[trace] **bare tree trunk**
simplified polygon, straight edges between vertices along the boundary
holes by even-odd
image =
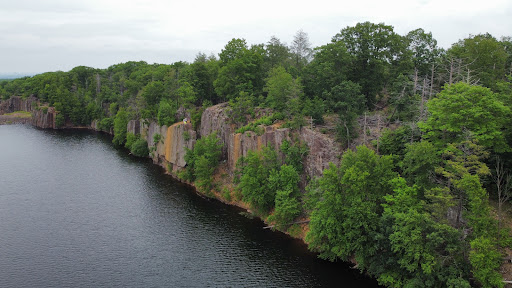
[[[380,131],[380,114],[378,114],[377,130],[379,133]],[[381,137],[377,137],[377,153],[379,153],[379,138]]]
[[[498,157],[496,157],[495,175],[493,175],[493,179],[495,183],[497,191],[498,201],[498,216],[497,239],[498,247],[500,247],[500,242],[501,230],[503,223],[503,204],[509,200],[510,196],[510,188],[511,188],[510,184],[511,176],[506,173],[504,167],[502,160]]]
[[[415,68],[414,83],[414,87],[413,94],[416,94],[417,88],[418,76],[418,72],[417,68]]]
[[[346,129],[347,137],[347,148],[350,148],[350,136],[349,129],[346,122],[345,120],[344,125]]]
[[[423,86],[422,93],[420,103],[420,121],[424,120],[423,119],[424,113],[424,102],[425,94],[426,80],[425,78],[423,82]]]
[[[364,116],[364,132],[363,130],[364,136],[364,143],[366,146],[367,142],[366,132],[367,126],[367,115],[365,111]]]
[[[431,76],[430,90],[429,95],[429,101],[432,97],[433,92],[434,78],[434,72],[435,68],[434,63],[432,63]]]
[[[453,82],[453,74],[454,66],[453,68],[454,61],[452,57],[451,60],[450,65],[449,80],[449,81],[450,86]]]

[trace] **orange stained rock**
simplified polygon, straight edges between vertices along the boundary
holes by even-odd
[[[240,156],[240,150],[241,144],[240,139],[241,133],[236,133],[238,134],[234,134],[233,147],[233,166],[234,168]]]
[[[174,130],[175,130],[177,126],[183,125],[183,122],[178,122],[168,127],[167,132],[166,138],[164,144],[165,142],[165,157],[166,161],[171,162],[173,149],[172,150],[173,144]]]

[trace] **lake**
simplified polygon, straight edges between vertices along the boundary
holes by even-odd
[[[242,210],[199,196],[190,188],[181,184],[165,174],[162,168],[151,163],[150,159],[138,159],[114,148],[109,136],[85,131],[61,131],[43,130],[21,125],[0,126],[0,287],[377,287],[376,282],[343,263],[331,263],[317,258],[304,244],[281,233],[263,229],[264,225],[259,219],[249,219],[239,214]]]

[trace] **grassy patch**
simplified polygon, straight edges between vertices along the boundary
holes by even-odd
[[[13,117],[18,118],[28,118],[32,117],[32,114],[30,112],[22,111],[18,111],[14,112],[5,114],[4,115]]]

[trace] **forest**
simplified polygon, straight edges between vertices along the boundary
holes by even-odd
[[[199,125],[202,110],[214,104],[229,102],[231,120],[242,132],[280,121],[287,127],[298,130],[307,125],[321,125],[328,121],[334,122],[333,136],[345,150],[338,165],[330,165],[321,178],[309,179],[304,191],[298,188],[303,170],[301,158],[309,151],[299,144],[286,142],[279,151],[286,156],[281,159],[271,147],[252,152],[239,160],[234,180],[238,196],[278,229],[286,231],[287,225],[300,217],[310,219],[305,242],[324,259],[356,262],[358,269],[375,277],[381,285],[392,287],[504,287],[500,267],[512,244],[508,218],[512,185],[510,169],[512,165],[512,37],[497,38],[489,34],[470,35],[457,41],[448,49],[440,48],[432,34],[420,28],[403,35],[398,35],[390,25],[365,22],[341,29],[327,44],[312,48],[307,33],[298,30],[289,46],[273,36],[267,43],[249,45],[244,39],[231,39],[217,56],[198,53],[193,63],[151,64],[142,61],[121,63],[102,69],[80,66],[66,72],[50,72],[8,81],[0,81],[0,98],[6,100],[13,96],[34,96],[57,109],[57,125],[61,127],[87,126],[97,119],[101,130],[114,132],[114,145],[128,147],[135,155],[146,156],[150,153],[146,142],[126,132],[126,124],[133,119],[149,119],[168,126],[180,120],[177,115],[189,114],[194,125]],[[203,136],[186,155],[187,169],[179,175],[189,181],[196,181],[200,189],[207,192],[213,188],[212,176],[220,158],[220,148],[215,134]],[[382,115],[387,127],[373,143],[354,147],[354,140],[368,133],[357,124],[363,115]],[[270,115],[254,120],[257,109],[271,110]]]

